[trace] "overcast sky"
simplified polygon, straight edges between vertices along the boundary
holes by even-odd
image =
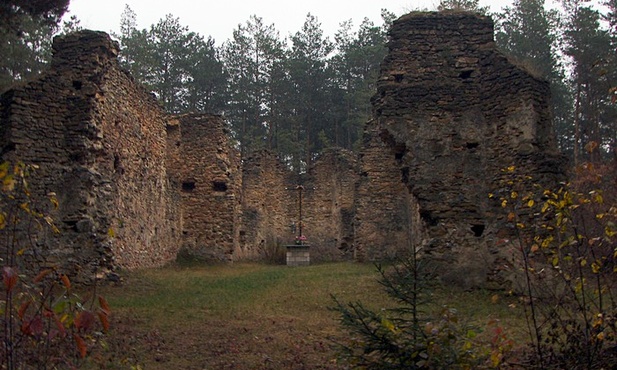
[[[399,16],[411,10],[422,9],[435,10],[440,0],[307,0],[303,1],[285,0],[219,0],[213,1],[179,0],[156,1],[152,0],[71,0],[68,14],[77,16],[84,28],[118,33],[121,15],[127,3],[137,15],[138,29],[148,28],[167,14],[172,14],[180,19],[181,24],[204,36],[212,36],[218,45],[231,38],[233,30],[240,24],[245,24],[252,14],[263,18],[265,25],[273,24],[283,38],[300,30],[309,12],[318,18],[326,35],[331,38],[338,29],[341,22],[352,19],[356,29],[365,16],[377,24],[381,24],[380,9],[385,8]],[[493,11],[499,11],[503,6],[511,4],[511,0],[480,0],[481,6],[490,5]]]

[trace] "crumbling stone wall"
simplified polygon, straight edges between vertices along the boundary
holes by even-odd
[[[244,159],[243,167],[242,200],[242,224],[240,232],[240,246],[236,253],[237,258],[256,259],[273,255],[278,247],[293,243],[295,234],[291,224],[297,219],[296,196],[295,188],[298,184],[297,180],[289,170],[274,153],[265,150],[253,153],[249,157]]]
[[[38,197],[56,191],[61,207],[52,214],[62,232],[60,236],[42,235],[51,261],[84,274],[121,267],[132,268],[159,266],[174,259],[179,251],[191,258],[222,261],[260,258],[293,241],[298,227],[298,194],[296,186],[303,185],[303,231],[312,247],[311,261],[351,258],[370,260],[393,257],[417,248],[443,264],[442,278],[469,287],[502,282],[507,259],[495,241],[505,233],[502,211],[489,201],[487,194],[500,184],[501,169],[512,165],[536,176],[538,182],[551,183],[562,177],[562,158],[557,154],[550,114],[548,84],[513,65],[495,49],[491,19],[465,13],[412,13],[397,19],[390,30],[389,54],[383,62],[377,92],[373,98],[374,119],[366,125],[364,146],[359,159],[342,150],[325,151],[306,174],[294,174],[271,152],[254,153],[241,161],[221,116],[190,114],[169,118],[150,94],[117,65],[118,46],[104,33],[85,31],[56,39],[51,70],[38,80],[2,94],[0,112],[0,141],[3,157],[40,165],[33,191]]]
[[[117,63],[118,45],[103,32],[84,31],[55,39],[54,54],[50,70],[38,80],[9,91],[2,96],[2,136],[0,140],[4,159],[16,159],[40,166],[32,182],[34,196],[39,198],[50,192],[56,192],[61,206],[52,215],[61,232],[59,236],[46,236],[50,262],[63,266],[69,271],[85,277],[119,267],[133,268],[159,266],[175,258],[179,233],[178,204],[174,203],[166,168],[166,115],[151,95],[135,82]]]
[[[356,198],[355,239],[354,257],[358,260],[380,260],[399,257],[409,250],[412,242],[417,242],[416,238],[420,234],[418,228],[412,232],[412,225],[416,224],[419,218],[415,216],[414,198],[409,195],[404,174],[400,167],[401,162],[394,148],[384,141],[380,135],[378,122],[374,120],[367,123],[364,135],[364,143],[360,156],[360,176],[358,181]]]
[[[323,152],[310,169],[305,177],[304,183],[305,187],[304,197],[303,216],[304,225],[303,232],[311,245],[311,260],[315,262],[336,260],[353,258],[354,242],[354,227],[356,192],[356,186],[358,179],[358,168],[356,156],[345,149],[333,148]]]
[[[351,152],[341,149],[331,149],[324,152],[315,162],[308,172],[300,175],[294,174],[273,153],[266,151],[254,153],[243,162],[243,193],[241,247],[234,255],[238,258],[261,258],[273,253],[275,247],[292,244],[299,231],[299,195],[298,186],[302,186],[302,232],[311,248],[311,261],[315,262],[348,259],[352,258],[355,208],[355,188],[358,176],[357,160]]]
[[[176,140],[175,146],[179,146],[179,156],[170,169],[175,185],[181,191],[182,227],[182,256],[207,261],[231,261],[238,244],[240,227],[242,179],[241,175],[239,151],[232,146],[229,132],[221,116],[201,114],[186,114],[175,118],[179,123],[172,122],[169,128],[171,140]]]
[[[378,127],[376,131],[394,151],[394,157],[400,160],[400,170],[407,186],[417,201],[425,233],[422,246],[424,252],[443,262],[443,279],[467,286],[484,286],[488,280],[499,280],[499,271],[494,269],[502,251],[495,247],[495,235],[503,226],[498,217],[503,213],[489,202],[488,195],[499,183],[501,169],[512,166],[537,177],[539,181],[554,182],[563,177],[563,162],[557,152],[549,110],[549,85],[510,63],[496,48],[493,39],[493,24],[490,18],[468,13],[411,13],[396,20],[390,31],[389,53],[383,63],[377,92],[372,101]]]

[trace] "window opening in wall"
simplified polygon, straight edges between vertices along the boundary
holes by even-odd
[[[118,155],[114,155],[114,161],[113,165],[115,171],[116,170],[120,167],[120,159]]]
[[[73,87],[77,90],[81,90],[82,86],[82,82],[77,80],[74,80],[72,83]]]
[[[481,224],[474,224],[476,225],[471,225],[471,230],[474,234],[475,237],[480,237],[482,236],[485,229],[485,225]]]
[[[396,74],[394,75],[395,79],[395,82],[399,83],[403,81],[404,77],[404,75],[402,74]]]
[[[410,171],[409,167],[406,166],[401,168],[401,176],[403,183],[408,183],[409,179],[409,175]]]
[[[474,149],[478,147],[479,145],[479,143],[475,142],[469,142],[467,143],[466,144],[466,148],[469,149]]]
[[[438,218],[432,216],[430,212],[421,210],[423,211],[420,211],[420,216],[423,221],[429,226],[436,226],[440,223],[439,222]]]
[[[194,190],[196,186],[195,181],[193,180],[187,180],[182,183],[182,190],[186,192],[190,192]]]
[[[71,230],[77,231],[77,221],[71,220],[64,220],[63,222],[67,227],[68,228],[73,229]]]
[[[227,191],[228,188],[226,183],[222,181],[213,181],[213,190],[217,192],[223,192]]]
[[[16,144],[11,142],[4,146],[0,152],[0,156],[1,156],[11,151],[14,151],[16,148]]]
[[[467,71],[463,71],[459,74],[459,78],[463,79],[467,79],[471,77],[473,72],[473,70],[465,70]]]

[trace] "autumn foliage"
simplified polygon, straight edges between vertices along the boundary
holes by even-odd
[[[29,190],[27,181],[34,167],[4,162],[0,167],[0,243],[2,270],[2,281],[0,300],[1,326],[0,341],[0,367],[8,369],[35,368],[72,368],[78,366],[88,354],[89,349],[96,344],[109,329],[110,307],[104,298],[95,294],[90,299],[84,299],[79,296],[68,275],[60,271],[58,267],[48,265],[42,257],[35,242],[37,234],[43,230],[57,232],[52,219],[38,208]],[[49,204],[53,207],[59,206],[54,194],[49,194]]]
[[[614,171],[611,166],[586,163],[574,170],[571,182],[560,184],[553,189],[534,183],[533,176],[519,174],[515,167],[504,169],[502,188],[495,194],[491,194],[507,215],[507,222],[516,237],[508,242],[517,251],[523,289],[520,293],[524,298],[532,352],[525,360],[528,366],[540,368],[610,368],[617,360],[617,298],[617,207]]]

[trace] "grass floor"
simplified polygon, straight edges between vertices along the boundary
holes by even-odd
[[[379,276],[373,264],[333,263],[294,268],[259,264],[242,264],[207,266],[176,266],[130,273],[121,285],[102,288],[102,294],[107,298],[113,310],[112,329],[104,350],[95,351],[92,360],[98,367],[117,368],[170,369],[343,369],[332,343],[347,336],[338,323],[337,314],[328,308],[334,306],[333,295],[341,302],[362,302],[373,310],[393,306],[377,282]],[[431,305],[437,308],[444,305],[458,309],[461,317],[483,328],[489,320],[498,319],[517,336],[521,334],[522,312],[514,299],[489,292],[462,292],[444,288],[433,293]]]

